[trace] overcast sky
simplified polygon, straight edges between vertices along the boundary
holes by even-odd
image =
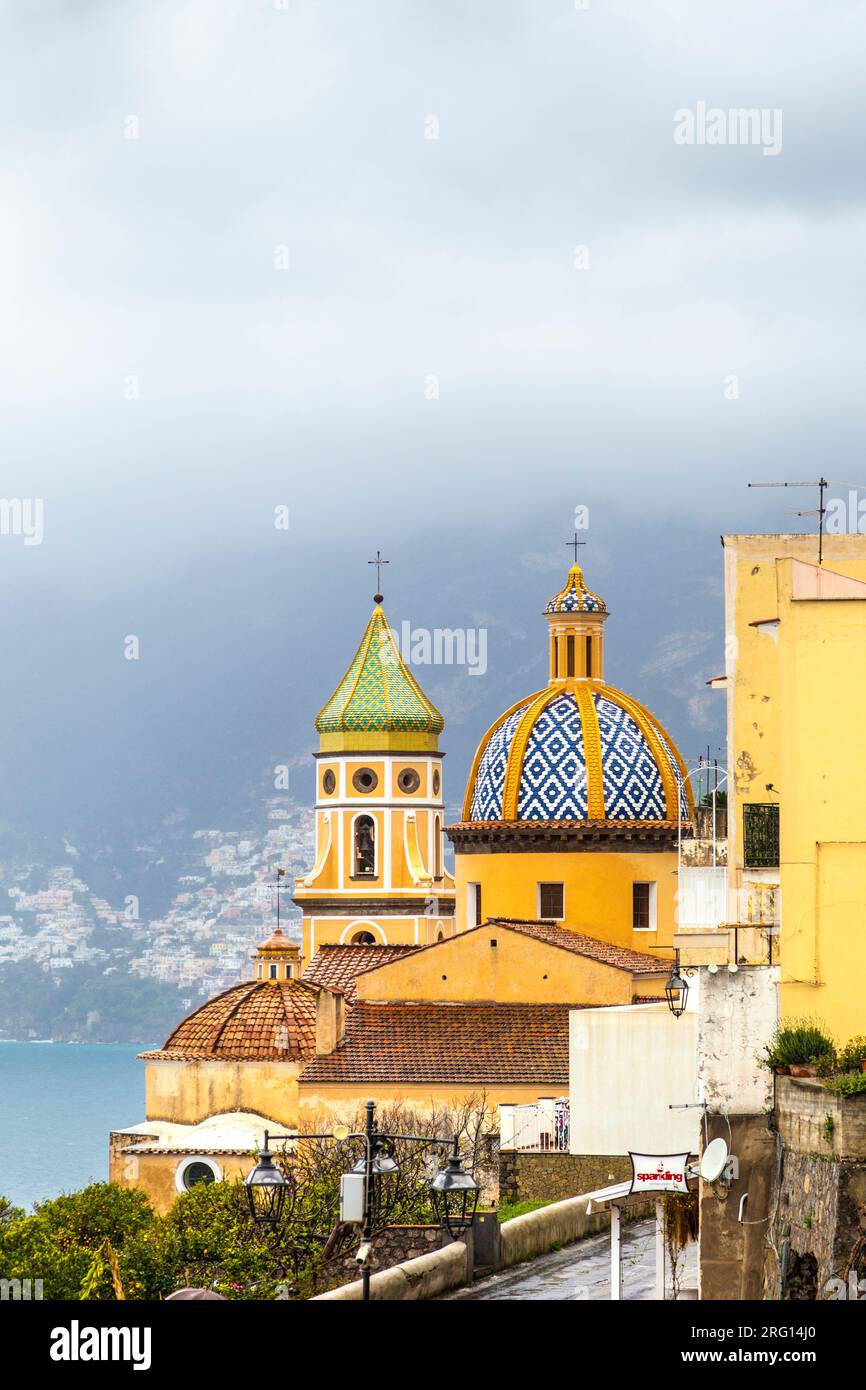
[[[364,623],[370,579],[364,561],[379,546],[395,558],[388,579],[396,619],[419,593],[447,595],[426,620],[510,622],[518,581],[534,614],[563,569],[575,505],[591,504],[587,570],[650,608],[653,644],[629,674],[676,687],[676,652],[701,650],[675,718],[704,737],[703,679],[718,663],[720,531],[801,528],[789,497],[746,492],[749,478],[866,480],[863,452],[864,24],[859,0],[731,0],[724,5],[668,0],[467,0],[462,4],[396,0],[12,0],[2,8],[0,109],[2,496],[44,498],[46,539],[39,547],[0,537],[7,588],[26,607],[35,594],[78,596],[83,604],[181,595],[196,565],[245,574],[253,592],[281,575],[298,608],[324,589],[329,622],[341,597],[347,635]],[[781,111],[781,148],[674,143],[676,113],[699,106]],[[676,584],[695,590],[697,607],[683,616],[653,600],[658,576],[682,565]],[[534,658],[536,633],[513,632],[512,667]],[[274,532],[273,508],[290,507],[290,532]]]

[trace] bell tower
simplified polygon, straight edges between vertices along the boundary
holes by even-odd
[[[321,944],[376,944],[427,945],[454,933],[454,881],[444,868],[444,810],[442,759],[438,741],[445,720],[426,697],[403,658],[376,593],[370,619],[348,671],[316,719],[320,747],[316,759],[315,862],[309,873],[295,879],[294,902],[302,909],[303,957],[306,965]]]

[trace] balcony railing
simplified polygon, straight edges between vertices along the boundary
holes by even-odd
[[[779,807],[775,804],[746,804],[743,808],[743,825],[744,867],[749,868],[779,867]]]

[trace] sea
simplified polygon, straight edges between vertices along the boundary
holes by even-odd
[[[29,1211],[34,1203],[108,1178],[108,1132],[119,1129],[144,1120],[144,1064],[135,1058],[147,1045],[102,1045],[43,1042],[0,1042],[0,1194]]]

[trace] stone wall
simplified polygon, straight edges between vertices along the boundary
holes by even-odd
[[[443,1242],[442,1228],[438,1225],[394,1225],[379,1232],[372,1238],[371,1270],[375,1273],[426,1255],[440,1248]],[[328,1263],[320,1287],[323,1291],[334,1289],[358,1279],[358,1266],[353,1256],[360,1242],[356,1239],[345,1255]]]
[[[827,1298],[831,1280],[840,1280],[846,1288],[851,1271],[861,1280],[866,1276],[866,1096],[837,1099],[819,1081],[777,1078],[775,1121],[778,1130],[781,1160],[772,1210],[771,1251],[765,1266],[765,1298],[801,1300]]]
[[[560,1201],[631,1178],[631,1163],[627,1156],[589,1156],[558,1152],[532,1153],[504,1150],[499,1155],[499,1196],[501,1205],[524,1201]]]

